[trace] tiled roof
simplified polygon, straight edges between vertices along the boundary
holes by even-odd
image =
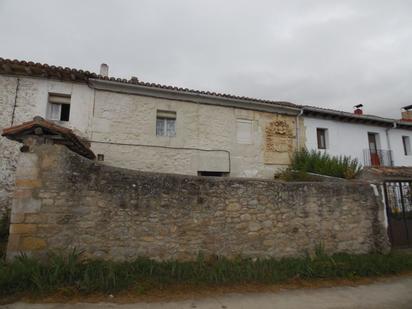
[[[86,82],[90,79],[96,79],[128,84],[134,84],[147,87],[162,89],[173,90],[179,92],[183,92],[218,97],[236,100],[270,104],[284,106],[299,109],[299,105],[284,101],[277,101],[260,99],[215,92],[197,90],[173,86],[164,85],[155,83],[143,82],[135,78],[126,79],[111,77],[107,77],[88,71],[64,67],[25,61],[6,59],[0,58],[0,74],[9,74],[16,75],[33,76],[71,81]]]
[[[246,102],[251,104],[256,103],[267,104],[291,109],[298,113],[299,109],[303,109],[305,115],[326,116],[339,120],[381,124],[382,125],[389,126],[395,122],[401,127],[406,128],[412,128],[412,122],[401,120],[379,117],[379,116],[363,114],[364,115],[356,115],[352,113],[330,109],[303,105],[299,105],[284,101],[279,101],[267,100],[214,92],[197,90],[140,81],[136,78],[126,79],[111,77],[106,77],[93,72],[83,70],[45,64],[17,60],[13,60],[0,58],[0,74],[18,75],[38,77],[86,83],[90,81],[97,80],[108,81],[121,84],[136,85],[155,90],[168,90],[173,92],[185,94],[206,96],[231,100],[239,103]]]
[[[408,128],[412,127],[412,123],[407,121],[389,118],[386,118],[378,116],[366,114],[356,114],[348,112],[331,109],[304,105],[300,107],[303,109],[305,115],[326,115],[330,117],[343,120],[345,119],[353,121],[369,123],[379,123],[384,124],[387,126],[391,126],[395,123],[401,127]]]
[[[25,136],[30,135],[39,135],[47,137],[53,140],[55,144],[60,144],[64,145],[71,150],[89,159],[95,159],[95,154],[90,149],[88,143],[82,140],[70,129],[61,126],[37,116],[31,121],[18,125],[3,129],[2,135],[12,140],[23,142]]]

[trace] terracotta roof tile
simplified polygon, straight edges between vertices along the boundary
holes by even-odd
[[[23,142],[24,137],[28,135],[40,135],[47,136],[55,142],[53,143],[64,145],[73,151],[89,159],[95,159],[95,154],[90,149],[89,144],[78,137],[71,129],[60,126],[52,122],[43,119],[42,117],[36,116],[33,120],[22,124],[3,129],[2,135],[9,139],[21,142]],[[40,134],[35,130],[39,128],[42,129]]]
[[[130,80],[119,78],[102,76],[98,74],[84,70],[38,63],[0,58],[0,74],[9,74],[44,77],[71,81],[86,82],[90,79],[96,79],[112,81],[121,83],[141,85],[142,86],[161,89],[165,89],[183,92],[206,95],[231,99],[260,103],[264,103],[290,107],[299,109],[299,105],[284,101],[277,101],[254,98],[243,96],[238,96],[229,94],[198,90],[180,87],[159,84],[139,81],[135,78],[131,78]]]

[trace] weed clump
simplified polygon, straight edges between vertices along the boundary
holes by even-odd
[[[296,152],[293,154],[290,168],[295,171],[298,171],[302,173],[308,172],[348,179],[353,179],[359,174],[362,168],[357,159],[353,159],[349,156],[331,156],[327,153],[323,153],[314,150],[310,151],[303,149],[302,151]]]

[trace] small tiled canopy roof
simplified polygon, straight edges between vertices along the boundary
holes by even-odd
[[[15,141],[21,142],[29,135],[39,135],[47,137],[53,140],[55,144],[59,144],[64,145],[71,150],[89,159],[95,159],[95,154],[90,149],[87,142],[83,141],[70,129],[58,125],[52,122],[46,120],[41,117],[34,117],[33,121],[25,122],[22,124],[3,129],[2,136]]]

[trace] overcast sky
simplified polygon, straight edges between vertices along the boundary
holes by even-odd
[[[258,0],[140,0],[130,1],[54,0],[46,1],[0,0],[0,57],[66,66],[98,72],[100,63],[108,63],[110,76],[129,78],[136,75],[140,80],[203,90],[208,90],[267,99],[290,101],[299,104],[305,104],[351,111],[353,105],[363,103],[365,112],[390,117],[399,117],[399,108],[412,103],[412,1],[382,0],[367,1],[331,0],[270,1]]]

